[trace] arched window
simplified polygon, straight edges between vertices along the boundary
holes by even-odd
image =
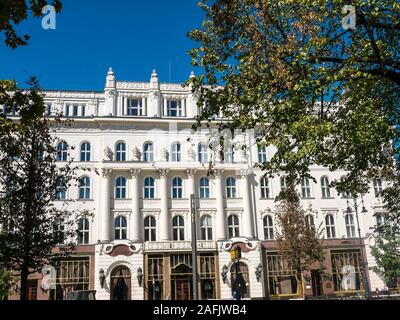
[[[375,197],[380,197],[381,193],[383,190],[382,183],[382,179],[380,178],[374,178],[373,181],[374,191]]]
[[[238,237],[239,237],[239,219],[237,215],[230,215],[228,218],[228,228],[229,238]]]
[[[66,181],[64,177],[63,177],[61,178],[60,178],[57,184],[56,191],[56,200],[64,200],[66,199],[67,191],[67,185]]]
[[[116,146],[116,161],[126,161],[126,144],[123,142],[118,142]]]
[[[89,236],[90,232],[89,227],[89,220],[86,218],[82,218],[78,220],[78,244],[89,244]]]
[[[180,162],[181,160],[181,145],[178,143],[173,143],[171,149],[171,161],[176,162]]]
[[[208,161],[208,148],[207,144],[203,143],[199,143],[198,146],[198,161],[201,163],[207,163]]]
[[[175,199],[179,199],[183,198],[183,181],[181,178],[177,177],[176,177],[172,179],[172,198]]]
[[[347,237],[349,238],[353,238],[355,237],[355,233],[354,216],[351,214],[346,214],[345,219],[346,229]]]
[[[287,187],[287,181],[286,177],[281,177],[280,179],[280,183],[281,191],[285,191]]]
[[[86,176],[79,179],[79,199],[90,199],[90,178]]]
[[[156,219],[152,216],[147,216],[144,220],[145,242],[146,241],[156,241]]]
[[[331,197],[330,184],[328,177],[321,177],[321,187],[322,197],[325,198],[329,198]]]
[[[226,145],[225,148],[224,159],[224,163],[234,163],[234,151],[232,145]]]
[[[329,214],[327,216],[326,214],[325,220],[326,230],[326,234],[327,238],[334,238],[336,237],[335,226],[334,219],[333,215]]]
[[[313,215],[309,214],[305,216],[305,221],[307,226],[310,227],[315,227],[314,219]]]
[[[384,223],[384,218],[382,214],[381,213],[377,213],[375,214],[376,220],[376,226],[379,227],[383,225]]]
[[[203,176],[200,180],[200,198],[210,198],[210,183],[208,178],[204,177]]]
[[[351,198],[351,196],[350,192],[346,191],[348,192],[342,192],[341,195],[342,198]],[[346,178],[347,177],[344,176],[340,177],[340,181],[344,181]]]
[[[274,234],[273,221],[271,216],[268,215],[263,218],[264,232],[265,241],[266,240],[273,240],[274,238]]]
[[[201,240],[212,240],[212,217],[209,215],[203,215],[201,218]]]
[[[229,198],[236,198],[236,179],[232,177],[230,177],[226,179],[226,197]]]
[[[146,144],[145,142],[143,149],[144,161],[147,162],[153,162],[154,160],[154,154],[153,143],[149,142],[147,142]]]
[[[57,243],[60,244],[64,243],[65,239],[65,231],[66,233],[65,226],[65,220],[62,218],[57,218],[54,222],[54,228],[55,236],[57,240]]]
[[[116,240],[120,240],[127,239],[127,221],[125,217],[123,216],[117,216],[119,217],[115,218],[114,226],[115,234],[115,238]]]
[[[184,240],[184,220],[182,216],[175,216],[173,219],[173,240],[177,241],[181,241]]]
[[[155,196],[155,186],[154,188],[155,183],[154,178],[150,177],[146,177],[144,180],[144,198],[147,199],[153,199]]]
[[[265,146],[258,146],[258,161],[259,163],[263,163],[267,162],[268,158],[267,157],[267,151]]]
[[[270,198],[270,194],[269,179],[266,177],[262,177],[260,181],[261,194],[261,198],[266,199],[266,198]]]
[[[81,146],[80,161],[82,162],[86,162],[91,161],[91,144],[87,142],[83,142]]]
[[[115,198],[118,199],[122,199],[126,198],[126,178],[124,177],[118,177],[116,180],[116,189]]]
[[[56,160],[59,161],[67,161],[68,157],[68,145],[65,141],[61,141],[57,144],[57,148]]]
[[[311,198],[311,191],[310,182],[308,178],[304,177],[302,178],[301,179],[301,184],[302,198]]]

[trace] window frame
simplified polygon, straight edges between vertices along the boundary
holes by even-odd
[[[237,192],[237,183],[236,185],[237,179],[234,177],[227,177],[225,180],[225,188],[226,198],[233,199],[238,197]],[[229,181],[233,181],[235,182],[231,185],[232,184],[227,182]]]
[[[115,199],[126,199],[127,197],[127,178],[123,176],[117,176],[115,180]],[[124,185],[119,185],[118,183],[119,179],[122,183],[123,180],[125,182]]]
[[[122,215],[118,215],[120,216],[115,217],[114,222],[114,239],[117,240],[127,240],[128,236],[128,221],[126,217]],[[117,225],[117,221],[119,221],[119,225]],[[125,222],[125,226],[124,226],[122,222]],[[118,231],[118,235],[117,237],[117,233]]]
[[[228,236],[229,238],[233,238],[240,237],[240,220],[237,214],[230,214],[227,219],[228,219]]]
[[[173,217],[172,221],[173,237],[173,241],[185,241],[185,220],[183,216],[181,215],[177,215]]]
[[[183,199],[184,192],[183,187],[183,180],[181,177],[177,176],[176,176],[172,178],[171,183],[171,198],[174,199]],[[180,186],[179,184],[175,185],[174,181],[180,181]]]
[[[125,162],[127,158],[127,154],[126,149],[127,151],[127,146],[125,142],[124,141],[120,141],[116,143],[115,150],[116,151],[115,155],[115,161],[120,162]],[[123,149],[121,150],[120,151],[119,146],[123,146]]]

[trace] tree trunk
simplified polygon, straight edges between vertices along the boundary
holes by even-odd
[[[20,289],[20,300],[27,300],[27,292],[28,274],[29,276],[28,268],[27,266],[23,266],[21,270]]]
[[[297,292],[298,296],[304,299],[304,290],[303,275],[302,271],[297,271],[297,276],[296,274],[298,286],[297,288]]]

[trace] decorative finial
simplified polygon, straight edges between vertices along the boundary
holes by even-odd
[[[112,68],[113,67],[110,67],[108,73],[108,75],[113,75],[114,74]]]
[[[195,76],[194,71],[191,71],[190,78],[195,78]]]
[[[156,71],[154,68],[152,71],[152,75],[151,76],[153,77],[157,77],[158,76]]]

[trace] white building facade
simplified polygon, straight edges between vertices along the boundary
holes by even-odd
[[[71,260],[64,263],[64,269],[70,279],[60,283],[50,298],[61,298],[70,290],[95,289],[97,299],[163,299],[184,300],[193,298],[192,277],[190,194],[196,195],[198,290],[200,299],[231,299],[236,270],[230,259],[230,249],[240,245],[242,254],[238,271],[246,284],[245,299],[284,298],[296,296],[300,284],[308,296],[337,295],[363,292],[362,259],[367,260],[368,268],[375,264],[369,248],[372,240],[372,231],[383,210],[379,193],[383,183],[378,179],[371,183],[371,191],[363,197],[367,213],[361,213],[361,202],[358,214],[363,242],[359,243],[356,216],[352,205],[352,212],[347,212],[348,200],[329,186],[329,182],[344,174],[317,167],[310,169],[317,182],[305,179],[299,187],[303,206],[307,209],[309,222],[324,229],[325,271],[331,275],[330,279],[321,278],[318,266],[314,266],[301,283],[297,283],[294,272],[278,255],[274,236],[275,220],[274,216],[275,198],[284,186],[284,177],[263,178],[263,172],[253,166],[257,163],[267,161],[272,157],[273,148],[257,147],[250,134],[237,135],[226,149],[223,159],[212,147],[215,136],[208,128],[195,132],[191,129],[199,110],[190,88],[178,84],[160,83],[154,70],[149,82],[132,82],[118,81],[110,67],[104,92],[44,91],[49,116],[62,111],[64,116],[73,119],[71,126],[60,127],[56,133],[62,141],[57,147],[60,164],[72,158],[77,165],[88,167],[92,171],[83,171],[78,184],[61,193],[56,205],[79,211],[86,210],[91,214],[79,220],[80,235],[77,241],[77,249]],[[382,289],[386,286],[373,272],[368,271],[370,290]],[[41,275],[36,278],[39,289]],[[38,298],[47,298],[39,293]],[[245,151],[239,147],[246,145]]]

